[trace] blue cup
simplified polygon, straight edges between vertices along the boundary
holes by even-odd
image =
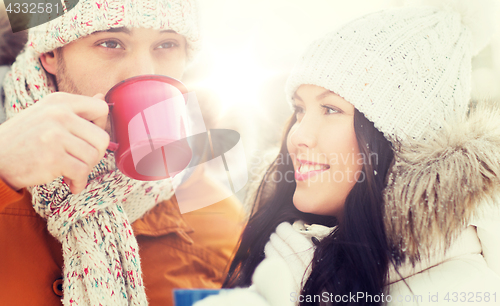
[[[208,296],[217,294],[222,290],[210,289],[174,289],[174,306],[192,306],[196,302],[203,299]]]

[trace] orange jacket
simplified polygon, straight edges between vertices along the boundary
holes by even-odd
[[[243,226],[243,215],[240,203],[233,197],[196,211],[181,215],[175,197],[159,204],[143,217],[131,224],[138,242],[147,297],[150,305],[173,305],[172,288],[220,288],[225,275],[225,271]],[[48,232],[46,222],[32,208],[30,194],[24,189],[17,193],[0,180],[0,305],[61,305],[62,264],[63,260],[60,243]]]

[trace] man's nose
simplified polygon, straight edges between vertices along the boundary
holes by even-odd
[[[125,72],[124,79],[130,78],[135,76],[151,74],[156,74],[156,69],[158,69],[155,64],[154,57],[149,50],[138,50],[130,55],[129,59],[126,64],[127,68]]]

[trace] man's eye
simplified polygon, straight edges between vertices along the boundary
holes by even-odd
[[[173,48],[177,46],[177,44],[173,42],[167,42],[162,44],[157,48],[164,49]]]
[[[115,49],[119,49],[123,48],[118,42],[114,41],[105,41],[98,45],[107,48]]]

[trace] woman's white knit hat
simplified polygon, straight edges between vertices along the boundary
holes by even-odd
[[[34,48],[39,53],[48,52],[65,45],[77,39],[99,31],[122,27],[140,27],[164,30],[172,30],[186,38],[188,62],[190,61],[199,49],[201,43],[197,0],[80,0],[76,6],[61,16],[53,20],[30,29],[29,32],[28,45]]]
[[[329,89],[351,103],[371,121],[391,141],[411,138],[416,139],[425,138],[426,133],[440,128],[441,122],[451,115],[465,115],[468,109],[471,89],[471,57],[478,52],[487,44],[495,18],[495,0],[470,1],[466,0],[456,1],[433,1],[442,4],[441,8],[427,6],[394,8],[367,15],[352,22],[312,44],[306,51],[293,70],[287,82],[286,93],[288,101],[292,103],[292,96],[301,84],[311,84]]]

